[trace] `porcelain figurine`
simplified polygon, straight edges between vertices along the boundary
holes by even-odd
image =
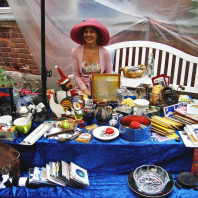
[[[116,127],[118,124],[118,118],[116,114],[112,114],[112,118],[109,122],[109,125],[113,127]]]

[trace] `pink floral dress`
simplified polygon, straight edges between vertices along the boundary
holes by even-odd
[[[81,76],[82,80],[88,89],[92,88],[91,87],[91,83],[92,75],[90,74],[95,73],[100,73],[101,69],[100,66],[100,62],[99,60],[95,63],[90,65],[84,61],[82,61],[82,70],[83,74],[88,75],[86,76]],[[79,88],[77,84],[75,88],[78,89],[79,89]]]

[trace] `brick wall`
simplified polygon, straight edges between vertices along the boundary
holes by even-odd
[[[36,65],[32,55],[19,28],[15,22],[10,22],[2,23],[1,21],[0,26],[0,66],[2,66],[4,70],[9,71],[15,71],[23,73],[29,73],[37,75],[41,74],[40,73]]]

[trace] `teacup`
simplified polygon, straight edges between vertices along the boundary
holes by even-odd
[[[23,118],[19,118],[15,120],[13,121],[15,122],[13,122],[16,127],[18,131],[19,132],[23,134],[27,134],[31,128],[32,124],[32,120],[30,120],[28,124],[25,125],[23,124],[25,120],[25,117],[21,117]]]
[[[11,126],[12,124],[12,116],[8,115],[3,115],[5,116],[1,116],[0,119],[0,125],[3,126]]]

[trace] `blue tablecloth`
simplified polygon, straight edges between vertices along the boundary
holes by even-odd
[[[156,164],[171,172],[175,172],[190,171],[192,163],[193,153],[193,148],[186,148],[182,141],[178,142],[171,140],[163,142],[153,141],[150,139],[146,141],[135,143],[126,141],[118,137],[115,139],[107,142],[98,140],[93,136],[89,144],[85,143],[76,142],[75,139],[65,143],[59,143],[58,140],[48,139],[43,137],[37,141],[34,145],[30,146],[22,145],[18,144],[27,136],[20,134],[17,139],[9,143],[12,147],[19,151],[21,155],[21,170],[27,171],[31,167],[37,166],[42,167],[47,163],[51,161],[60,161],[61,159],[68,162],[73,162],[83,167],[88,170],[90,176],[96,176],[123,173],[132,170],[144,164]],[[84,128],[82,132],[86,132]]]
[[[24,197],[47,198],[45,197],[52,198],[74,197],[77,198],[138,198],[142,197],[134,192],[129,186],[127,182],[128,174],[121,174],[117,175],[102,176],[94,177],[89,177],[90,185],[86,189],[70,187],[61,187],[57,186],[49,187],[40,187],[37,189],[30,189],[22,187],[12,187],[0,190],[0,197],[10,198],[11,197],[26,198]],[[164,197],[167,198],[197,198],[198,192],[193,189],[185,189],[183,188],[179,190],[175,185],[173,189],[169,194]],[[171,174],[176,181],[178,174]],[[28,176],[27,174],[22,176]]]
[[[58,140],[52,140],[42,137],[33,146],[27,146],[18,144],[27,136],[21,134],[12,142],[6,142],[21,153],[21,166],[22,174],[28,177],[28,169],[36,166],[41,167],[50,161],[58,161],[63,160],[69,162],[73,162],[88,170],[90,182],[90,186],[86,189],[67,187],[41,187],[37,190],[19,187],[14,187],[0,190],[0,197],[67,197],[65,196],[75,197],[138,197],[128,186],[127,181],[128,173],[132,170],[144,164],[155,164],[161,166],[167,171],[174,174],[175,179],[179,173],[184,171],[186,172],[190,172],[192,163],[194,149],[190,148],[186,148],[182,141],[178,142],[171,140],[163,142],[153,141],[150,139],[146,141],[135,143],[126,141],[118,137],[116,139],[106,142],[98,140],[93,136],[89,144],[76,142],[75,139],[69,142],[63,143],[59,143]],[[195,197],[196,191],[187,189],[178,190],[175,186],[173,190],[167,197],[186,197],[189,192],[188,197]],[[84,128],[82,132],[86,132]]]

